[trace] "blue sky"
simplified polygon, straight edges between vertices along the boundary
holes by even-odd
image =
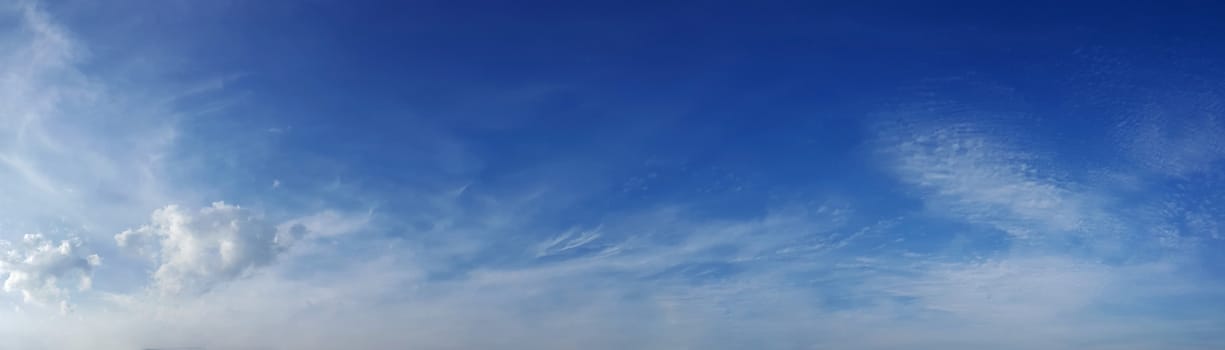
[[[0,8],[0,349],[100,349],[199,346],[215,349],[503,348],[508,349],[1219,349],[1225,343],[1225,85],[1224,10],[1212,3],[1008,3],[630,2],[626,3],[291,1],[146,2],[18,1]]]

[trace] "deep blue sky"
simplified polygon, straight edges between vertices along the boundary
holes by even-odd
[[[171,1],[151,2],[23,1],[0,9],[0,232],[0,274],[14,321],[0,322],[1,348],[205,346],[212,348],[498,348],[1041,349],[1214,349],[1225,345],[1225,254],[1225,14],[1225,5],[1209,2],[739,2]]]

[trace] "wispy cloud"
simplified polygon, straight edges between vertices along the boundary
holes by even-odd
[[[1046,349],[1213,348],[1225,343],[1220,331],[1225,285],[1201,278],[1203,261],[1177,248],[1146,256],[1147,244],[1196,245],[1220,232],[1217,197],[1137,196],[1165,200],[1137,206],[1108,187],[1077,182],[1077,175],[1094,170],[1062,163],[1016,135],[1023,130],[976,120],[929,120],[910,114],[875,126],[873,157],[903,185],[899,200],[919,200],[921,210],[886,208],[814,193],[795,203],[764,193],[760,214],[699,209],[684,196],[596,208],[577,216],[574,207],[608,202],[599,187],[615,192],[626,180],[583,175],[600,171],[562,161],[544,160],[506,181],[489,180],[463,142],[434,134],[419,158],[446,178],[407,184],[297,174],[254,174],[251,186],[208,190],[247,200],[242,206],[199,199],[191,170],[174,168],[180,153],[210,154],[211,147],[181,144],[174,101],[227,89],[242,75],[226,75],[183,89],[118,90],[82,69],[86,50],[36,5],[21,3],[5,13],[19,29],[3,35],[0,80],[0,275],[12,306],[0,310],[0,349],[125,349],[167,346],[249,349],[419,348],[766,349]],[[1188,125],[1137,127],[1137,147],[1125,149],[1149,171],[1184,180],[1209,173],[1203,165],[1220,160],[1209,135],[1220,127],[1213,118],[1203,132]],[[967,254],[913,253],[908,248],[922,244],[951,246],[958,243],[915,241],[946,229],[957,235],[999,236],[1005,247],[966,245]],[[260,137],[289,137],[303,129],[262,125],[250,131]],[[1129,192],[1152,190],[1143,178]],[[1186,145],[1168,131],[1190,135]]]
[[[971,123],[925,125],[921,124],[885,126],[881,140],[885,156],[895,161],[893,167],[902,181],[918,187],[931,210],[993,226],[1017,238],[1084,231],[1101,225],[1103,219],[1093,197],[1077,190],[1077,186],[1065,181],[1038,155],[1023,151],[1001,139],[988,128]]]
[[[0,178],[6,183],[0,205],[0,216],[12,222],[33,221],[28,229],[33,230],[52,221],[68,221],[68,225],[112,228],[135,211],[145,211],[165,201],[166,189],[158,179],[160,157],[175,134],[172,125],[173,115],[163,106],[147,101],[140,92],[118,93],[77,69],[88,53],[72,35],[55,23],[37,4],[18,2],[4,6],[0,13],[13,28],[1,39],[6,49],[0,56],[0,138]]]
[[[562,254],[567,251],[579,248],[599,238],[600,236],[600,227],[593,229],[576,232],[577,230],[573,229],[554,238],[538,245],[537,250],[536,257],[541,257],[553,255]]]

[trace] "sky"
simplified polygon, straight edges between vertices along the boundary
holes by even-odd
[[[1216,349],[1225,348],[1225,62],[1225,6],[1209,2],[813,2],[259,1],[12,1],[0,5],[0,349],[131,349],[173,347],[225,349]]]

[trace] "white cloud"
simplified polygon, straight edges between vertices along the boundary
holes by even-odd
[[[1170,296],[1181,296],[1198,287],[1169,273],[1173,267],[1113,266],[1053,256],[1011,256],[965,263],[897,260],[884,255],[858,258],[826,250],[804,255],[802,261],[775,262],[764,258],[808,235],[834,246],[861,231],[844,223],[848,210],[823,207],[812,211],[783,211],[753,220],[711,221],[671,209],[606,222],[600,229],[600,237],[578,247],[615,239],[624,250],[612,255],[590,254],[538,264],[489,265],[446,278],[429,273],[450,263],[424,251],[373,242],[359,250],[318,250],[306,254],[284,255],[241,278],[216,284],[209,293],[171,300],[132,295],[106,295],[100,303],[80,306],[77,318],[44,322],[25,322],[35,316],[0,315],[0,337],[9,329],[14,343],[30,349],[120,349],[165,346],[200,346],[211,348],[369,349],[402,346],[460,349],[484,347],[566,349],[582,346],[595,349],[744,348],[827,348],[884,349],[901,347],[959,349],[1072,349],[1068,344],[1089,344],[1101,349],[1123,349],[1118,338],[1156,347],[1165,341],[1152,337],[1177,333],[1211,336],[1213,330],[1201,324],[1207,314],[1187,314],[1184,319],[1170,319],[1143,313],[1127,317],[1100,313],[1099,305],[1125,305],[1130,300],[1152,301],[1158,290],[1134,287],[1140,281],[1152,281]],[[211,215],[180,211],[160,221],[184,220],[183,227],[198,227],[203,217],[221,226],[253,216],[226,210]],[[683,269],[696,264],[737,265],[741,272],[694,280],[703,271]],[[522,248],[564,247],[593,237],[576,231],[565,238],[523,243]],[[857,240],[873,240],[872,233],[858,234]],[[80,337],[53,337],[68,330]],[[827,302],[844,298],[852,303]]]
[[[193,213],[172,205],[155,211],[152,216],[150,224],[121,232],[114,237],[119,246],[135,251],[153,260],[156,266],[152,277],[154,287],[163,294],[173,295],[182,293],[193,294],[204,292],[223,282],[243,276],[256,268],[270,264],[285,247],[277,243],[277,228],[260,217],[245,209],[219,202]]]
[[[1024,237],[1060,232],[1080,231],[1087,227],[1087,223],[1102,219],[1093,206],[1089,197],[1075,191],[1051,174],[1044,173],[1038,157],[1012,148],[993,138],[991,134],[972,124],[959,124],[932,128],[910,125],[913,129],[887,130],[883,138],[886,143],[885,150],[895,162],[894,167],[903,181],[917,186],[927,192],[924,199],[931,206],[971,221],[990,224],[1016,237]]]
[[[172,205],[154,211],[149,224],[133,229],[126,230],[113,237],[121,248],[151,260],[155,266],[152,276],[152,287],[163,295],[199,295],[229,281],[250,275],[260,268],[273,264],[279,256],[293,246],[318,238],[347,234],[361,229],[370,221],[371,211],[360,215],[350,215],[328,210],[276,224],[249,210],[222,202],[217,202],[194,212]]]
[[[553,255],[562,254],[567,251],[584,246],[600,237],[600,229],[598,226],[596,229],[580,231],[577,229],[572,229],[554,238],[537,245],[536,250],[536,257],[543,257]]]
[[[43,349],[128,349],[161,346],[203,346],[214,348],[370,349],[408,346],[426,348],[640,349],[849,348],[1029,349],[1159,347],[1173,335],[1199,335],[1220,345],[1219,316],[1194,310],[1175,317],[1142,309],[1126,318],[1097,310],[1101,303],[1162,305],[1151,288],[1136,288],[1141,283],[1169,288],[1162,297],[1183,297],[1197,285],[1180,278],[1173,267],[1119,266],[1056,256],[1000,256],[987,261],[934,263],[921,254],[899,259],[872,247],[898,233],[890,220],[864,227],[846,224],[854,214],[838,206],[778,211],[750,220],[715,219],[670,208],[610,214],[592,231],[575,230],[544,240],[534,234],[542,223],[556,223],[547,208],[568,206],[557,198],[533,193],[527,200],[474,199],[476,209],[464,206],[460,189],[443,204],[426,203],[423,211],[403,210],[392,227],[419,231],[383,241],[350,235],[371,228],[373,215],[328,211],[276,223],[249,210],[219,202],[199,210],[168,206],[154,212],[149,224],[114,235],[119,245],[153,261],[152,290],[185,298],[151,298],[144,294],[94,293],[94,303],[78,305],[73,317],[48,318],[41,314],[0,311],[0,348]],[[140,216],[166,202],[160,190],[142,185],[155,182],[160,146],[173,132],[88,131],[116,113],[92,114],[89,96],[106,93],[97,83],[78,76],[73,66],[77,51],[68,38],[37,11],[25,7],[22,17],[34,38],[4,56],[5,89],[0,95],[0,147],[0,182],[9,196],[0,198],[0,215],[23,210],[108,217],[103,208],[141,208]],[[1041,232],[1086,230],[1102,216],[1090,197],[1047,173],[1036,156],[1010,148],[991,134],[961,125],[900,132],[889,146],[900,174],[923,191],[933,209],[995,226],[1021,237]],[[22,248],[11,248],[1,265],[15,291],[49,301],[66,297],[72,287],[87,288],[98,258],[82,253],[78,241],[53,242],[34,235]],[[285,251],[317,237],[344,247],[324,249]],[[1187,217],[1188,226],[1217,229],[1202,218]],[[572,255],[573,259],[531,259],[535,256]],[[1102,343],[1130,339],[1134,344]],[[62,311],[74,308],[61,300]]]
[[[1114,284],[1115,272],[1103,265],[1053,257],[1036,257],[997,260],[931,267],[917,283],[895,290],[900,295],[920,298],[924,308],[954,315],[959,318],[983,321],[994,320],[1007,323],[1038,324],[1058,321],[1061,315],[1083,314],[1083,309],[1100,300],[1109,285]]]
[[[0,240],[0,255],[0,275],[6,275],[3,287],[5,292],[19,292],[27,303],[45,304],[58,301],[66,308],[69,289],[87,290],[91,288],[91,276],[94,269],[102,263],[98,255],[84,253],[81,241],[77,239],[62,240],[57,242],[46,238],[40,234],[26,234],[20,243],[15,245],[7,241]]]
[[[58,228],[103,227],[117,229],[122,221],[142,215],[157,204],[163,203],[166,190],[159,179],[161,157],[175,136],[173,115],[147,91],[132,87],[118,91],[83,73],[79,68],[91,55],[69,32],[56,23],[34,2],[22,1],[0,5],[0,93],[0,220],[18,223],[30,228],[48,227],[54,223]],[[77,230],[87,235],[93,230]]]

